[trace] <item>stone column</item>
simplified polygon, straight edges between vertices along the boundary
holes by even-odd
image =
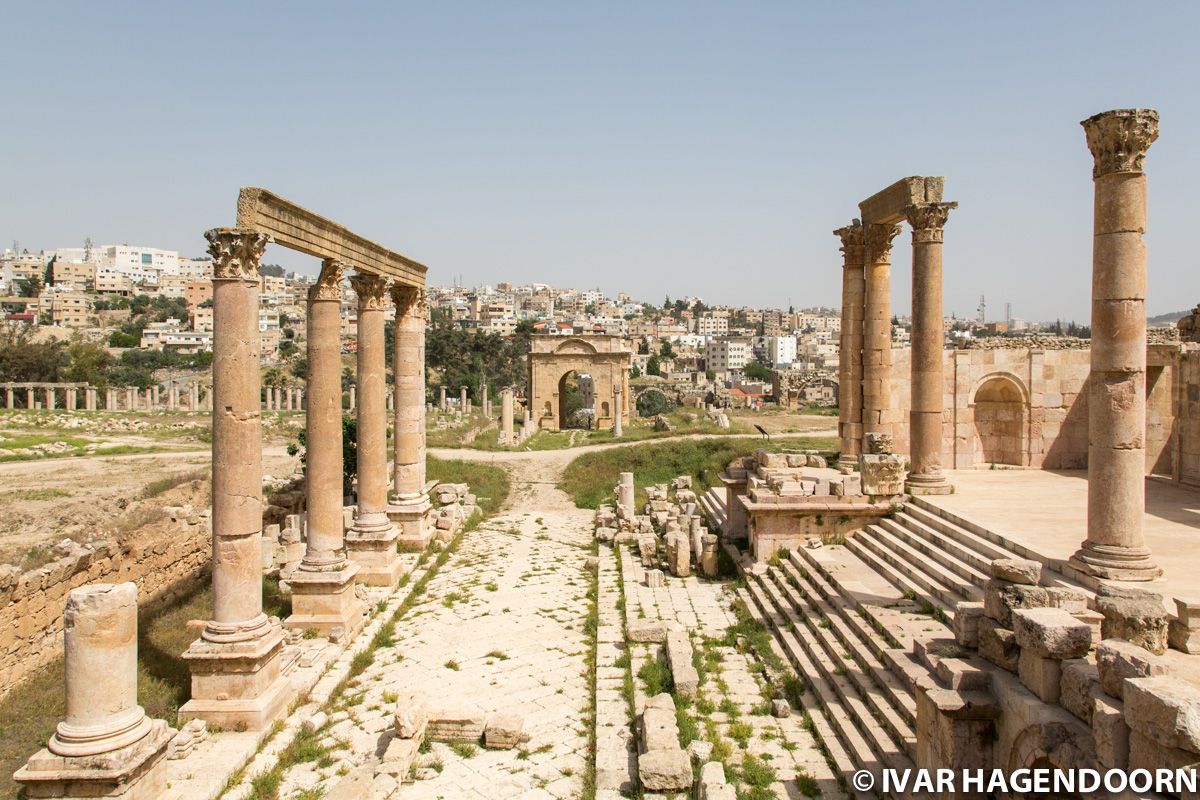
[[[633,472],[623,472],[619,474],[618,493],[618,504],[626,509],[627,513],[631,515],[635,514],[635,477]]]
[[[363,617],[363,603],[356,597],[354,586],[359,567],[347,559],[344,543],[343,504],[343,475],[340,342],[340,302],[344,265],[328,258],[323,263],[317,283],[309,289],[307,308],[307,353],[310,400],[306,418],[306,445],[305,468],[307,538],[305,553],[300,565],[288,578],[292,588],[292,615],[284,622],[287,628],[314,629],[323,635],[333,634],[341,640],[353,632]]]
[[[840,445],[839,468],[846,472],[857,465],[863,442],[863,326],[864,304],[864,227],[856,218],[851,225],[834,231],[842,241],[843,265],[842,299],[839,353],[839,427]]]
[[[146,388],[144,395],[144,401],[145,409],[147,412],[154,410],[154,396],[151,388]]]
[[[45,409],[53,410],[55,408],[56,402],[55,390],[51,387],[46,387],[44,391],[45,400],[44,405]]]
[[[396,406],[395,401],[394,391],[390,390],[386,390],[386,410],[389,412],[394,412]]]
[[[6,408],[12,411],[15,407],[15,389],[11,387],[6,387]]]
[[[199,410],[200,396],[199,384],[193,381],[190,385],[190,411],[195,412]]]
[[[431,503],[426,489],[425,446],[425,332],[428,316],[428,308],[423,289],[392,283],[391,295],[395,310],[393,367],[395,390],[393,455],[394,487],[387,515],[400,527],[400,545],[405,550],[424,549],[434,532],[428,519]]]
[[[619,382],[614,384],[613,389],[613,420],[612,432],[614,437],[621,437],[623,433],[622,385]]]
[[[349,397],[349,402],[348,400],[349,410],[353,412],[357,410],[356,386],[352,385],[348,389]]]
[[[899,225],[889,224],[866,224],[864,232],[865,270],[864,334],[863,351],[863,434],[876,433],[893,434],[890,404],[891,352],[890,256],[892,241],[900,231]]]
[[[31,410],[35,408],[35,392],[33,388],[29,388],[26,390],[27,396],[27,409]]]
[[[1095,204],[1093,253],[1091,371],[1088,383],[1089,440],[1087,538],[1070,563],[1100,578],[1116,580],[1148,580],[1162,574],[1144,541],[1146,401],[1146,317],[1145,313],[1146,255],[1143,238],[1146,222],[1146,178],[1142,167],[1148,147],[1158,138],[1158,112],[1149,109],[1120,109],[1099,114],[1082,122],[1094,161]]]
[[[943,232],[950,210],[958,206],[955,202],[908,206],[905,213],[912,230],[913,253],[912,268],[912,321],[910,431],[910,469],[905,490],[911,494],[949,494],[952,488],[942,471],[944,386],[943,369],[944,344],[942,254]]]
[[[511,446],[516,444],[513,433],[513,396],[512,389],[506,387],[501,394],[501,443],[505,446]]]
[[[137,398],[136,388],[130,387],[126,389],[126,409],[132,411],[136,410]]]
[[[159,797],[166,793],[165,776],[156,766],[165,758],[170,740],[176,732],[161,720],[151,720],[137,703],[137,589],[134,583],[86,585],[70,590],[63,617],[64,634],[65,714],[45,748],[34,756],[13,777],[30,788],[29,796],[50,797],[120,796],[134,798]]]
[[[460,409],[464,415],[470,410],[468,406],[469,399],[468,401],[467,386],[460,387]]]
[[[439,388],[439,410],[443,412],[447,411],[448,407],[447,394],[445,385]]]
[[[484,415],[490,418],[491,411],[488,386],[486,382],[484,382],[481,387],[481,397],[480,404]]]
[[[192,673],[192,697],[180,710],[180,719],[200,718],[227,728],[242,726],[256,730],[270,725],[286,708],[291,692],[280,670],[283,635],[278,621],[263,614],[261,582],[262,491],[260,341],[258,325],[259,299],[258,264],[270,236],[245,229],[220,228],[206,232],[213,261],[213,387],[212,460],[213,616],[183,656]]]
[[[386,441],[387,433],[385,402],[386,386],[384,320],[388,282],[380,276],[368,273],[359,273],[350,279],[358,298],[358,314],[357,383],[359,390],[357,414],[357,465],[358,483],[357,516],[345,540],[349,557],[361,566],[359,580],[367,584],[392,586],[398,579],[401,569],[395,544],[398,532],[388,516],[388,487]]]
[[[154,384],[151,388],[152,395],[153,401],[153,407],[157,410],[160,406],[160,387],[158,384]]]
[[[65,390],[64,409],[68,411],[73,411],[77,410],[77,391],[74,387],[70,387]]]

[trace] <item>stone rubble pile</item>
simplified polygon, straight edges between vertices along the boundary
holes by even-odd
[[[599,541],[610,544],[622,541],[634,541],[643,566],[647,569],[647,586],[663,585],[665,571],[677,577],[690,577],[694,568],[704,577],[716,577],[718,570],[718,536],[708,531],[690,476],[678,476],[666,484],[653,485],[646,488],[647,501],[639,511],[635,506],[633,473],[622,473],[614,491],[616,503],[602,505],[596,515],[596,536]]]

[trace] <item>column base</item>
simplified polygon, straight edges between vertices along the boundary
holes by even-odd
[[[164,720],[150,720],[148,732],[136,742],[106,753],[79,757],[56,755],[46,748],[39,750],[12,777],[25,786],[24,796],[31,798],[74,798],[119,797],[123,800],[155,800],[170,796],[164,764],[172,738],[176,733]]]
[[[339,635],[346,640],[364,621],[365,604],[356,596],[356,575],[361,571],[358,564],[351,562],[334,571],[308,571],[303,565],[289,575],[288,582],[292,591],[291,599],[293,612],[283,623],[284,628],[302,630],[315,630],[321,636]]]
[[[1150,559],[1150,549],[1094,544],[1084,540],[1079,550],[1067,561],[1070,565],[1083,572],[1101,579],[1121,581],[1148,581],[1162,576],[1162,569]]]
[[[197,719],[232,730],[263,730],[285,713],[293,692],[289,682],[282,674],[283,635],[281,626],[274,620],[264,635],[256,639],[232,642],[212,642],[202,638],[195,640],[183,656],[191,672],[191,699],[179,709],[179,722]]]
[[[398,582],[404,571],[404,564],[400,561],[396,543],[400,532],[385,512],[359,517],[346,533],[344,540],[347,557],[359,567],[358,582],[366,585],[392,587]]]
[[[395,524],[399,531],[397,542],[400,552],[422,552],[432,539],[435,532],[429,522],[429,516],[432,506],[427,492],[414,499],[393,499],[388,508],[388,516]]]
[[[930,476],[914,475],[910,473],[905,482],[905,493],[912,495],[948,495],[954,493],[954,486],[947,480],[943,474],[938,474]]]

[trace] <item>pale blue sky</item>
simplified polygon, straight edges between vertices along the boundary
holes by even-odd
[[[695,293],[713,302],[774,306],[840,303],[840,257],[832,230],[855,216],[858,201],[904,175],[945,174],[948,199],[960,201],[945,232],[946,310],[971,315],[982,293],[995,320],[1008,300],[1020,318],[1088,318],[1090,289],[1091,161],[1078,120],[1111,107],[1151,106],[1162,114],[1162,136],[1150,151],[1150,314],[1200,303],[1192,202],[1200,182],[1199,3],[1074,2],[1002,3],[525,3],[7,3],[3,13],[6,120],[0,135],[5,190],[0,198],[0,242],[37,248],[126,241],[202,254],[204,229],[232,223],[237,189],[247,184],[267,187],[429,265],[431,283],[541,281],[660,299]],[[895,247],[894,307],[905,314],[910,302],[908,232]],[[273,248],[268,258],[311,272],[313,260]]]

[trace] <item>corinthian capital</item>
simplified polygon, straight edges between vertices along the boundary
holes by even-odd
[[[373,273],[358,272],[349,279],[352,286],[358,297],[358,306],[360,310],[383,310],[386,304],[388,283],[386,279]]]
[[[883,263],[888,261],[893,241],[900,231],[900,225],[888,223],[872,223],[865,226],[864,242],[865,258],[866,263]]]
[[[213,280],[236,280],[257,282],[259,278],[259,262],[271,237],[267,234],[247,229],[231,228],[216,228],[206,232],[205,237],[209,243],[208,251],[213,259]]]
[[[424,320],[428,320],[428,306],[424,292],[421,288],[393,282],[390,289],[391,297],[396,310],[397,319],[408,317],[417,317]]]
[[[321,270],[316,284],[309,289],[308,295],[309,301],[340,301],[342,296],[341,286],[344,276],[346,266],[343,262],[333,259],[324,259],[321,266]]]
[[[943,238],[943,230],[951,210],[957,207],[957,202],[947,202],[910,205],[905,208],[905,215],[912,229],[914,242],[941,242]]]
[[[1094,158],[1093,177],[1115,172],[1141,172],[1146,153],[1150,145],[1159,137],[1159,113],[1152,109],[1118,109],[1100,113],[1080,122],[1084,128],[1088,147]]]
[[[864,253],[864,227],[859,219],[854,219],[850,225],[833,231],[833,233],[841,239],[842,245],[840,249],[844,256],[844,266],[851,266],[862,265]]]

